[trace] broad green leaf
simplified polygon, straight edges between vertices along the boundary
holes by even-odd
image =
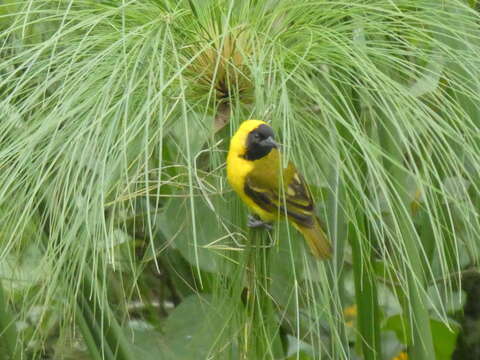
[[[450,360],[453,352],[454,352],[459,329],[458,325],[449,322],[448,326],[444,323],[440,321],[432,319],[431,322],[431,326],[437,360]]]
[[[432,331],[432,337],[434,341],[435,355],[435,360],[449,360],[455,348],[456,339],[458,334],[459,328],[457,324],[452,322],[445,324],[444,322],[434,319],[430,319],[430,324]],[[383,326],[383,330],[389,330],[394,331],[401,342],[406,345],[411,345],[410,336],[407,336],[410,332],[409,326],[405,318],[401,315],[395,315],[388,318]]]
[[[46,269],[41,269],[42,261],[42,254],[39,248],[33,243],[29,243],[22,251],[15,255],[13,254],[0,263],[0,279],[8,290],[22,292],[36,284],[45,274]]]
[[[169,203],[164,212],[160,217],[161,221],[160,226],[162,230],[168,238],[167,242],[178,249],[187,260],[194,266],[198,266],[203,270],[211,272],[220,272],[223,262],[221,255],[224,251],[214,246],[220,240],[225,237],[225,230],[222,226],[218,217],[199,195],[193,200],[194,208],[194,219],[192,215],[191,203],[187,200],[180,197],[172,199]],[[194,221],[195,227],[197,244],[195,244],[192,234]]]
[[[128,328],[126,333],[127,337],[133,340],[132,350],[138,359],[151,360],[163,360],[166,358],[164,354],[165,348],[165,342],[164,335],[160,332],[156,330],[147,322],[139,320],[130,320],[128,324]]]
[[[163,331],[165,335],[164,349],[166,354],[165,359],[180,360],[192,360],[213,358],[224,359],[238,359],[238,350],[236,347],[235,340],[228,332],[227,317],[228,313],[228,309],[218,307],[212,301],[212,296],[192,295],[184,300],[169,316],[165,324]]]

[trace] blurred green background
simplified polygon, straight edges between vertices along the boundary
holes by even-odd
[[[480,160],[480,33],[477,1],[443,0],[307,0],[0,0],[0,359],[297,359],[480,360],[479,184]],[[302,237],[285,222],[278,222],[271,233],[246,228],[247,211],[226,183],[224,165],[230,137],[244,119],[264,119],[274,127],[287,159],[294,161],[312,187],[319,215],[336,249],[332,261],[317,262],[305,247]]]

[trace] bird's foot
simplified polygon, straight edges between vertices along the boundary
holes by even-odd
[[[248,227],[253,228],[260,228],[262,227],[268,229],[266,230],[270,230],[273,228],[271,223],[263,221],[255,215],[251,215],[251,213],[248,217],[247,224]]]

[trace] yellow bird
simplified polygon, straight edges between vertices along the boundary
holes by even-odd
[[[227,162],[227,176],[230,184],[243,201],[250,207],[257,216],[249,217],[248,226],[253,227],[266,226],[280,215],[285,215],[292,224],[304,237],[314,256],[321,259],[329,258],[332,252],[330,243],[314,212],[314,206],[311,194],[301,175],[297,171],[294,165],[290,161],[286,168],[282,168],[281,154],[275,141],[273,129],[265,122],[258,120],[245,120],[231,139]]]

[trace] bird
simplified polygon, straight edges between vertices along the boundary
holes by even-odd
[[[289,162],[285,169],[282,165],[282,155],[279,144],[275,140],[273,128],[263,120],[244,120],[231,139],[226,163],[227,171],[227,178],[231,186],[245,204],[253,211],[254,215],[249,216],[247,225],[254,228],[264,226],[271,228],[271,223],[276,219],[286,217],[291,224],[303,235],[313,255],[319,259],[327,259],[331,257],[332,249],[330,242],[322,228],[320,221],[315,213],[312,195],[302,176],[297,170],[293,163]]]

